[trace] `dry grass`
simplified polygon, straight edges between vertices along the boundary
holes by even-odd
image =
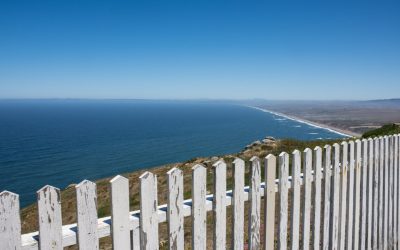
[[[212,193],[212,165],[217,159],[222,158],[227,162],[227,188],[231,190],[233,181],[232,174],[232,162],[237,156],[247,161],[253,156],[263,157],[271,153],[276,155],[283,151],[287,152],[291,152],[295,149],[303,150],[307,147],[313,148],[316,146],[323,146],[337,141],[311,141],[307,142],[292,140],[281,140],[265,144],[255,145],[234,155],[227,155],[218,157],[200,158],[193,159],[184,163],[171,164],[146,170],[141,170],[131,173],[123,174],[130,180],[130,211],[139,209],[139,189],[139,176],[146,171],[150,171],[158,176],[158,182],[159,194],[158,193],[159,204],[165,204],[167,200],[167,183],[166,172],[173,167],[177,167],[183,170],[184,176],[184,198],[187,199],[191,197],[191,169],[194,165],[199,163],[204,164],[207,168],[207,189],[208,193]],[[63,225],[76,222],[76,210],[75,187],[72,185],[61,192]],[[110,177],[96,181],[97,185],[98,201],[98,216],[102,217],[110,215],[110,206],[109,183]],[[23,233],[35,231],[38,229],[37,216],[37,209],[36,205],[31,205],[21,210],[22,228]],[[167,249],[167,227],[166,223],[159,224],[160,244],[161,249]],[[212,213],[210,212],[207,219],[207,241],[208,247],[212,247],[213,219]],[[190,248],[191,238],[191,222],[190,218],[185,218],[185,244],[186,248]],[[228,227],[227,234],[227,244],[229,249],[231,238],[231,233],[232,209],[228,206],[227,215]],[[100,240],[101,249],[111,249],[111,239],[108,237]],[[249,168],[246,166],[246,184],[248,184],[248,172]],[[245,238],[247,242],[247,230],[245,230]],[[247,218],[245,221],[245,228],[247,228]],[[262,206],[262,219],[263,215],[264,206]],[[71,247],[67,249],[78,249],[75,247]]]

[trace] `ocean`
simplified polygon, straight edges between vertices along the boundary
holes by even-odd
[[[63,189],[71,183],[78,183],[84,179],[93,180],[160,165],[188,160],[195,157],[220,155],[238,152],[251,142],[262,139],[266,136],[272,136],[276,138],[292,138],[304,140],[343,138],[344,136],[325,129],[315,127],[276,115],[245,106],[203,101],[152,101],[130,100],[0,100],[0,191],[8,190],[19,194],[22,207],[35,201],[37,190],[47,184]]]

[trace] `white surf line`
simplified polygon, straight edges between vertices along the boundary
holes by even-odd
[[[352,137],[354,136],[341,132],[337,131],[328,127],[321,126],[301,119],[296,118],[280,113],[257,107],[251,106],[247,106],[246,104],[246,108],[247,107],[259,110],[260,111],[268,113],[294,121],[311,126],[312,127],[323,129],[346,137]]]

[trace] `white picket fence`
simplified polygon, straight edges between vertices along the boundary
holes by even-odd
[[[399,249],[400,230],[398,226],[400,185],[399,158],[399,135],[395,135],[365,140],[347,141],[322,148],[307,149],[302,153],[296,149],[292,154],[292,173],[289,177],[289,153],[281,153],[277,159],[274,155],[269,155],[262,161],[254,156],[250,161],[250,186],[245,186],[245,162],[237,158],[233,163],[233,172],[234,184],[233,190],[226,191],[226,164],[222,159],[213,165],[214,176],[213,195],[206,195],[207,169],[202,165],[194,165],[192,173],[192,199],[183,200],[183,175],[181,170],[174,168],[168,172],[168,203],[158,207],[157,196],[157,177],[148,171],[140,177],[140,211],[129,212],[129,180],[119,175],[110,181],[112,216],[98,219],[96,205],[97,201],[96,184],[86,180],[76,186],[77,208],[77,224],[62,225],[60,193],[59,189],[49,186],[45,186],[37,192],[38,200],[39,232],[21,235],[21,227],[18,195],[7,191],[0,193],[0,250],[23,249],[57,249],[78,244],[80,249],[99,249],[99,238],[111,236],[114,250],[142,249],[151,250],[159,248],[159,223],[168,222],[169,249],[206,249],[207,212],[212,210],[214,215],[213,242],[213,249],[226,249],[227,241],[231,240],[233,249],[275,249]],[[192,217],[192,241],[190,246],[184,246],[184,217]],[[233,221],[227,222],[227,207],[232,205]],[[232,237],[227,239],[227,225],[232,226]],[[264,203],[264,221],[260,219],[262,198]],[[278,211],[275,211],[276,192],[279,197]],[[261,167],[265,168],[264,182],[262,182]],[[244,228],[246,213],[248,217],[248,228]],[[245,211],[245,201],[249,202],[249,211]],[[244,236],[244,231],[248,230],[248,242]]]

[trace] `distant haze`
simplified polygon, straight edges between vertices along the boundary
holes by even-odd
[[[368,1],[300,2],[182,1],[90,1],[2,1],[0,11],[0,98],[113,98],[182,99],[204,98],[219,99],[243,99],[256,98],[286,100],[359,100],[392,98],[400,92],[400,1]]]

